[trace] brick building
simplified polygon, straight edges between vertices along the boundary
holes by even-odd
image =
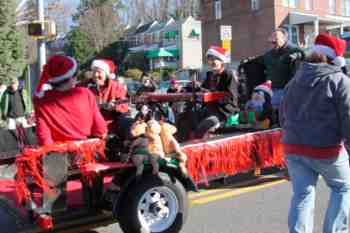
[[[203,49],[205,50],[211,45],[221,45],[220,30],[221,25],[232,25],[231,57],[234,62],[245,57],[260,54],[269,49],[270,45],[267,40],[272,31],[278,27],[285,27],[289,32],[290,41],[294,44],[305,47],[312,45],[314,36],[323,31],[328,31],[336,35],[340,35],[350,27],[350,0],[201,0],[201,14],[203,38]]]

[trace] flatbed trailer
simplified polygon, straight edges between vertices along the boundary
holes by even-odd
[[[284,166],[283,152],[281,142],[281,128],[251,132],[238,132],[217,136],[205,141],[199,140],[188,142],[180,145],[188,157],[187,165],[189,172],[189,176],[183,176],[175,164],[162,164],[158,177],[152,174],[150,166],[146,168],[141,179],[135,178],[135,168],[132,163],[112,162],[105,161],[87,165],[89,169],[100,177],[99,182],[93,184],[90,190],[85,190],[80,182],[81,174],[79,170],[70,170],[67,185],[67,207],[64,211],[60,210],[52,214],[55,232],[62,232],[76,227],[95,228],[100,225],[106,225],[113,224],[118,222],[122,230],[127,233],[148,232],[173,233],[180,232],[186,220],[189,207],[187,192],[196,190],[197,185],[202,184],[210,187],[210,181],[221,177],[230,176],[264,168]],[[14,180],[0,180],[0,224],[5,230],[0,232],[13,233],[39,233],[46,232],[45,223],[38,224],[25,207],[16,204],[16,188]],[[120,182],[121,190],[112,199],[109,206],[98,204],[111,180],[117,178]],[[40,193],[35,193],[36,197],[40,199]],[[12,161],[7,158],[6,162]],[[93,195],[97,191],[98,195]]]

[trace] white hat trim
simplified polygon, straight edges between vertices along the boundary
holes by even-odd
[[[312,49],[313,51],[324,54],[329,57],[333,59],[337,57],[336,53],[335,53],[334,49],[331,48],[331,47],[323,45],[317,45],[319,44],[315,45],[314,45]]]
[[[76,60],[70,57],[67,58],[70,59],[73,63],[73,67],[64,74],[60,76],[53,78],[49,79],[48,82],[51,83],[55,84],[70,78],[76,73],[78,65],[77,64]]]
[[[334,65],[342,67],[346,65],[346,61],[344,57],[339,56],[335,58],[331,61],[335,64]]]
[[[261,85],[260,85],[255,88],[253,89],[256,91],[262,91],[268,93],[270,96],[271,98],[273,94],[271,89],[265,86]]]
[[[227,59],[226,55],[224,55],[214,49],[211,49],[211,48],[207,51],[206,56],[211,55],[216,57],[223,61],[225,64],[227,60]]]
[[[91,65],[91,69],[96,68],[98,68],[104,71],[104,73],[105,71],[108,77],[110,74],[110,69],[109,65],[105,62],[101,60],[94,60]]]

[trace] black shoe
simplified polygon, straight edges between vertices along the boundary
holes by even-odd
[[[205,119],[199,124],[195,133],[196,138],[200,139],[204,137],[204,135],[207,135],[216,131],[220,127],[220,123],[219,119],[215,116],[212,116]]]

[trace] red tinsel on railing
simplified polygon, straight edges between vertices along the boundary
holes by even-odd
[[[224,174],[225,175],[233,175],[242,172],[248,171],[257,167],[263,168],[275,166],[284,166],[283,150],[281,142],[281,130],[270,130],[245,134],[239,136],[235,136],[218,140],[195,144],[182,148],[188,157],[188,162],[187,164],[190,176],[194,179],[195,182],[208,182],[208,177]]]
[[[57,143],[37,148],[26,148],[21,155],[18,156],[16,160],[17,171],[16,180],[16,191],[18,203],[23,203],[23,201],[31,199],[31,193],[27,185],[27,178],[31,177],[34,183],[45,192],[50,192],[50,188],[47,180],[44,179],[42,169],[42,158],[51,152],[52,153],[69,153],[80,157],[79,164],[77,164],[84,177],[91,177],[91,171],[87,170],[85,164],[96,163],[96,154],[100,155],[98,159],[105,160],[105,141],[100,139],[90,139],[83,141],[72,141],[61,143]]]

